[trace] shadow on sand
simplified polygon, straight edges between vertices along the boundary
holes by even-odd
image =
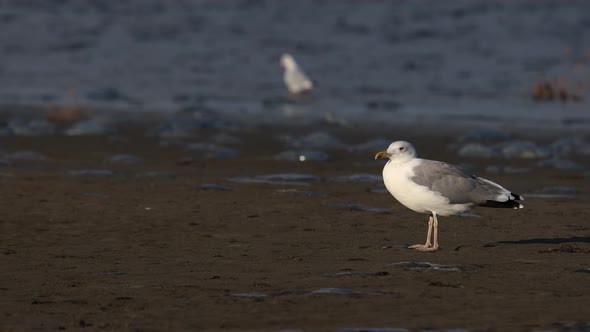
[[[586,243],[590,243],[590,237],[579,237],[575,237],[563,238],[537,238],[520,240],[506,241],[499,241],[494,244],[555,244],[572,243],[577,242]]]

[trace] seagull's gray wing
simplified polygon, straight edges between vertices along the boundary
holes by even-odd
[[[515,199],[508,190],[493,182],[470,174],[463,169],[459,167],[441,162],[428,160],[423,160],[420,164],[413,169],[415,175],[410,179],[417,184],[428,188],[433,191],[440,193],[443,197],[447,198],[451,204],[464,204],[469,203],[482,204],[488,201],[494,201],[503,202]]]

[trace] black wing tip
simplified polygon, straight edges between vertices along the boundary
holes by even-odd
[[[515,201],[521,201],[525,200],[523,196],[519,194],[514,193],[510,193],[514,198]]]

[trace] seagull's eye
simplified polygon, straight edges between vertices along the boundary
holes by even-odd
[[[405,147],[399,147],[399,151],[404,151],[405,149]]]

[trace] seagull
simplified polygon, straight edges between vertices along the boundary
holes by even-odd
[[[389,158],[383,169],[383,181],[389,193],[404,206],[416,212],[429,214],[428,229],[426,243],[413,245],[409,247],[423,252],[432,252],[438,250],[438,223],[437,216],[449,216],[464,212],[475,206],[519,209],[524,207],[517,201],[524,200],[522,196],[514,193],[498,184],[491,181],[468,173],[460,167],[442,162],[417,158],[416,149],[407,141],[397,141],[390,144],[387,150],[379,152],[375,155],[375,159]],[[431,234],[434,240],[431,244]]]
[[[280,60],[280,64],[284,69],[284,74],[283,79],[286,86],[290,93],[295,95],[299,94],[303,92],[307,92],[311,90],[313,86],[312,82],[301,69],[297,63],[291,55],[287,54],[283,54]]]

